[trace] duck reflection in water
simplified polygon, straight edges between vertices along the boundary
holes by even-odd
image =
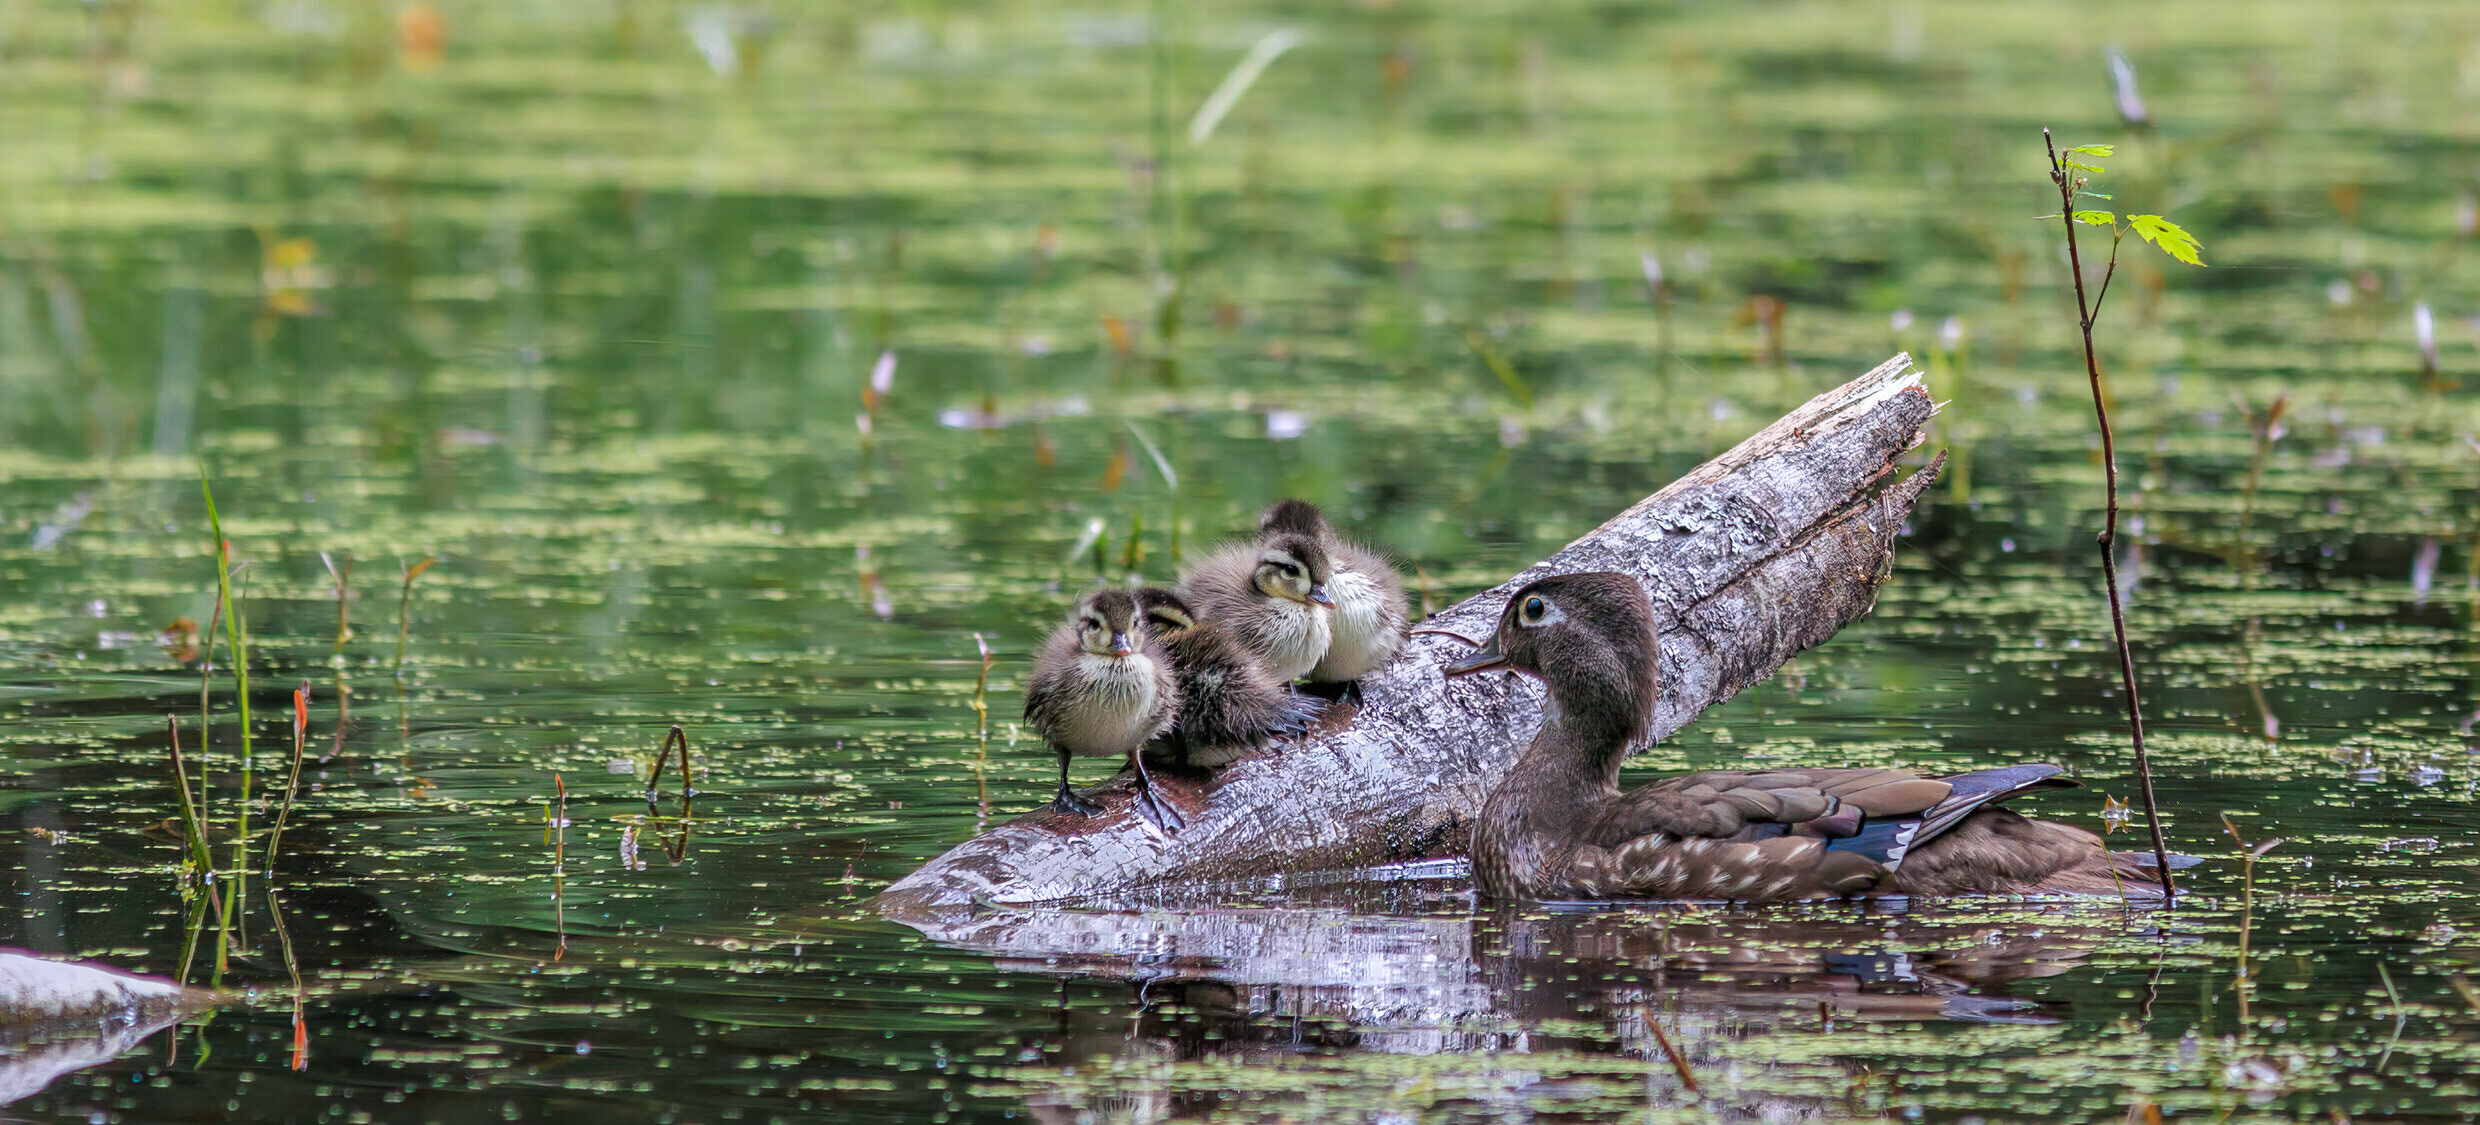
[[[1559,1120],[1556,1104],[1581,1097],[1609,1111],[1613,1073],[1631,1075],[1624,1099],[1635,1106],[1702,1104],[1748,1118],[1876,1116],[1852,1091],[1851,1073],[1806,1038],[1873,1022],[2050,1023],[2057,1017],[2039,1002],[2007,994],[2008,983],[2067,972],[2125,923],[2114,904],[2050,905],[2028,926],[2021,906],[1908,915],[1900,903],[1743,909],[1698,904],[1560,911],[1466,913],[1449,880],[1415,884],[1431,901],[1406,903],[1405,884],[1363,884],[1278,907],[1122,913],[979,911],[917,926],[942,943],[994,954],[1000,968],[1131,981],[1133,1008],[1063,1008],[1044,1055],[1019,1072],[1036,1117],[1045,1120],[1159,1120],[1234,1110],[1281,1115],[1291,1084],[1310,1102],[1343,1085],[1388,1084],[1411,1072],[1436,1078],[1438,1101],[1472,1103],[1494,1120]],[[1704,1075],[1702,1092],[1688,1091],[1647,1021],[1657,1021],[1686,1068]],[[1382,1057],[1427,1057],[1411,1071]],[[1233,1067],[1253,1068],[1245,1083],[1233,1082]]]

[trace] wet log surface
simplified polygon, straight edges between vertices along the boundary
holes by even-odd
[[[1196,781],[1157,776],[1157,786],[1188,818],[1184,831],[1161,838],[1129,810],[1134,779],[1123,775],[1087,794],[1106,808],[1090,819],[1038,809],[957,846],[886,889],[876,903],[891,919],[925,919],[976,903],[1142,906],[1160,892],[1232,883],[1263,885],[1306,874],[1464,851],[1470,818],[1540,723],[1542,696],[1536,684],[1513,675],[1443,679],[1437,668],[1468,649],[1450,636],[1423,634],[1387,669],[1363,681],[1362,707],[1337,713],[1309,735]],[[1907,355],[1897,357],[1798,409],[1506,582],[1444,611],[1423,626],[1478,638],[1489,631],[1512,589],[1544,574],[1593,570],[1630,572],[1645,582],[1660,623],[1663,687],[1652,734],[1663,738],[1867,612],[1891,565],[1896,536],[1943,461],[1896,482],[1897,460],[1919,444],[1934,407]]]

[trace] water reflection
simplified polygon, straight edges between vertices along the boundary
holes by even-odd
[[[1868,1068],[1835,1060],[1830,1041],[1871,1025],[2058,1023],[2053,1006],[2009,992],[2011,982],[2051,977],[2081,966],[2106,940],[2150,931],[2150,919],[2094,901],[1920,909],[1897,903],[1753,911],[1708,904],[1653,904],[1614,908],[1475,910],[1460,878],[1334,887],[1277,903],[1106,911],[977,909],[903,920],[937,942],[990,955],[1003,971],[1125,980],[1132,989],[1126,1008],[1060,1008],[1057,1028],[1010,1075],[1040,1120],[1151,1120],[1205,1115],[1244,1099],[1250,1112],[1278,1114],[1334,1092],[1285,1088],[1284,1071],[1326,1071],[1322,1086],[1344,1074],[1401,1088],[1404,1070],[1358,1055],[1429,1058],[1416,1072],[1440,1086],[1431,1099],[1502,1120],[1558,1120],[1575,1111],[1693,1106],[1734,1118],[1877,1116],[1881,1106],[1861,1088]]]

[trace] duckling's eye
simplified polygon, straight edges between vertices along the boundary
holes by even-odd
[[[1520,620],[1526,625],[1535,625],[1540,624],[1547,612],[1547,604],[1539,596],[1532,596],[1525,599],[1520,610]]]
[[[1297,578],[1300,573],[1300,567],[1288,563],[1278,564],[1280,570],[1284,577],[1289,578]]]

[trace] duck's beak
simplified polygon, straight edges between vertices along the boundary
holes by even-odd
[[[1449,677],[1465,675],[1488,670],[1507,667],[1506,658],[1500,651],[1494,636],[1491,641],[1465,657],[1442,666],[1442,674]]]
[[[1336,603],[1323,584],[1311,586],[1306,599],[1316,605],[1331,609],[1335,608]]]
[[[1124,632],[1114,632],[1111,636],[1109,651],[1114,657],[1125,657],[1132,654],[1135,649],[1129,634]]]

